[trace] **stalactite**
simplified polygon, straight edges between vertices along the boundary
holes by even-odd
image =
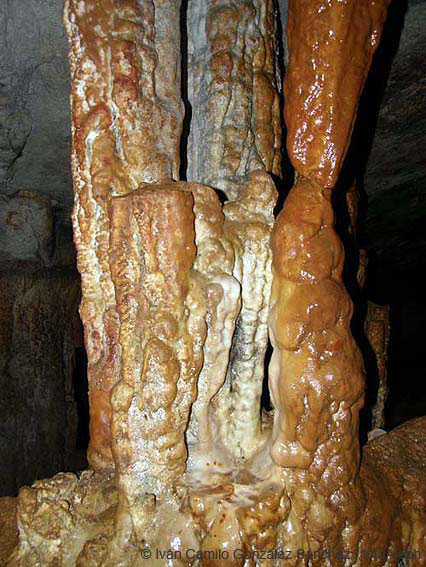
[[[280,85],[277,62],[277,42],[274,3],[270,0],[261,2],[257,0],[231,2],[219,0],[208,0],[201,2],[190,0],[188,4],[188,95],[192,108],[191,129],[188,144],[188,180],[203,183],[223,191],[230,200],[236,200],[248,173],[257,169],[262,169],[281,177],[281,134],[279,93]]]

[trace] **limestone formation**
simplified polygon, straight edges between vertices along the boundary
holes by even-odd
[[[361,466],[357,417],[364,400],[363,360],[349,329],[353,306],[341,280],[345,253],[334,227],[332,196],[348,146],[359,99],[386,14],[387,1],[292,0],[288,8],[289,65],[285,81],[288,153],[296,169],[296,181],[275,224],[276,190],[271,176],[280,176],[279,84],[276,62],[275,16],[272,2],[190,1],[188,9],[189,96],[193,114],[189,139],[187,181],[176,180],[181,112],[178,71],[179,45],[175,31],[165,46],[166,30],[178,29],[177,4],[165,1],[66,0],[65,9],[73,83],[73,171],[76,196],[74,228],[83,282],[83,317],[90,367],[92,437],[90,453],[92,469],[77,475],[63,473],[22,489],[18,501],[19,543],[9,559],[8,567],[41,566],[81,567],[152,566],[250,567],[371,565],[396,567],[406,552],[416,553],[417,565],[426,565],[425,417],[369,442]],[[268,414],[261,407],[264,358],[268,339],[267,324],[274,349],[269,367],[269,385],[274,411]],[[222,205],[216,190],[224,191],[227,201]]]
[[[291,547],[309,547],[312,551],[324,549],[346,551],[351,564],[375,547],[376,537],[370,523],[384,495],[379,488],[371,493],[365,491],[359,474],[358,413],[363,404],[364,383],[362,358],[349,329],[353,306],[342,284],[343,247],[333,228],[332,190],[338,178],[348,146],[360,95],[386,14],[386,2],[356,3],[292,1],[290,5],[288,22],[289,62],[285,82],[287,141],[288,152],[297,172],[296,181],[275,224],[272,239],[274,276],[270,320],[271,337],[274,348],[269,375],[271,394],[275,408],[272,453],[275,463],[283,468],[286,488],[292,507],[289,518],[295,529],[288,541]],[[421,522],[416,520],[409,525],[407,540],[402,532],[381,534],[382,566],[387,560],[386,551],[405,549],[411,540],[421,536]],[[383,504],[389,517],[393,514],[391,505],[384,500]],[[365,476],[370,475],[368,459],[364,464]],[[421,474],[420,461],[416,461],[417,474]],[[348,78],[348,55],[352,72]],[[397,459],[393,465],[396,469],[402,465]]]
[[[273,0],[226,1],[208,0],[201,2],[188,0],[188,97],[192,107],[191,127],[188,148],[188,181],[201,182],[223,191],[229,199],[236,200],[247,173],[260,168],[281,177],[281,126],[279,93],[281,85],[278,66],[278,55],[276,11]]]
[[[372,418],[371,429],[383,429],[385,424],[384,408],[388,393],[387,374],[387,369],[388,349],[390,334],[390,310],[389,305],[379,305],[369,301],[365,325],[366,334],[375,355],[377,367],[377,399],[375,404],[372,409]]]
[[[111,450],[110,422],[111,418],[110,394],[120,375],[120,359],[118,339],[119,322],[108,258],[109,223],[108,203],[112,196],[125,194],[138,188],[139,184],[177,177],[179,166],[179,144],[183,109],[180,97],[180,44],[178,27],[174,25],[179,16],[179,2],[175,0],[162,2],[154,8],[154,2],[130,0],[116,5],[112,0],[86,1],[70,0],[65,2],[64,19],[70,43],[70,63],[72,79],[73,148],[72,160],[75,200],[73,216],[74,236],[78,254],[78,267],[82,277],[83,299],[81,309],[88,355],[91,414],[91,436],[88,459],[93,467],[100,468],[113,466]]]
[[[269,242],[277,196],[272,181],[264,172],[281,178],[281,132],[280,101],[281,79],[279,75],[276,12],[274,1],[226,2],[190,0],[188,7],[188,97],[192,107],[191,127],[188,145],[188,180],[205,183],[224,192],[229,201],[224,207],[225,231],[234,249],[235,263],[232,274],[241,286],[240,306],[230,356],[230,362],[225,383],[217,398],[222,416],[223,436],[228,449],[236,460],[252,457],[261,442],[262,432],[261,414],[259,410],[266,349],[268,344],[267,322],[271,283],[271,251]]]
[[[238,200],[226,202],[224,207],[225,221],[225,231],[233,245],[236,259],[233,273],[241,286],[241,309],[237,319],[226,382],[223,389],[220,393],[226,442],[237,458],[251,458],[261,443],[263,426],[260,411],[265,356],[268,340],[267,324],[272,280],[270,236],[273,224],[273,210],[276,203],[276,190],[271,178],[260,169],[250,174],[248,182],[242,187]]]

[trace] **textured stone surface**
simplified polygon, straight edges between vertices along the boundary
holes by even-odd
[[[20,265],[26,266],[48,266],[51,262],[53,247],[53,218],[50,199],[36,193],[22,191],[11,197],[0,195],[0,262],[3,270],[15,268]]]
[[[387,434],[383,435],[369,443],[364,448],[360,476],[367,500],[366,512],[362,519],[361,526],[360,558],[362,567],[371,565],[373,560],[378,565],[398,567],[402,558],[408,564],[422,566],[426,565],[426,470],[425,466],[426,448],[425,438],[426,418],[419,418],[406,423]],[[387,562],[385,550],[389,553]]]
[[[348,564],[366,567],[373,563],[382,566],[388,556],[387,566],[396,567],[404,556],[414,565],[424,565],[426,527],[424,486],[426,479],[424,464],[426,444],[418,442],[425,437],[426,418],[410,422],[370,443],[364,449],[364,459],[360,474],[368,503],[360,531],[361,547],[353,552],[348,548],[335,548],[326,540],[319,546],[306,547],[301,538],[296,548],[290,534],[299,528],[290,514],[291,502],[283,491],[283,483],[257,482],[248,474],[233,479],[212,475],[207,479],[215,484],[194,486],[185,492],[178,509],[163,499],[154,504],[152,499],[145,499],[145,509],[154,522],[146,521],[146,516],[140,515],[140,524],[143,529],[143,541],[136,537],[123,553],[118,553],[114,541],[114,524],[118,503],[118,495],[112,477],[86,470],[79,478],[71,474],[61,474],[23,489],[19,497],[18,519],[21,526],[20,547],[15,549],[7,567],[17,567],[59,565],[67,567],[112,567],[118,565],[140,567],[144,565],[191,567],[197,555],[201,567],[219,567],[223,565],[243,567],[246,558],[263,557],[265,566],[305,565],[310,557],[312,566],[322,567],[329,556],[338,565],[344,552]],[[0,501],[0,522],[12,537],[15,524],[14,500]],[[11,549],[11,540],[5,540],[0,552],[6,558]],[[160,558],[156,550],[174,550],[174,556]],[[281,557],[273,554],[276,548],[288,551]],[[408,546],[401,549],[402,534]],[[220,550],[229,551],[229,556],[220,555]]]
[[[289,4],[288,36],[290,59],[285,81],[287,138],[288,152],[297,171],[297,179],[275,224],[272,238],[274,275],[270,321],[271,337],[274,348],[269,376],[272,399],[275,409],[272,453],[274,461],[285,469],[286,487],[292,506],[289,518],[296,527],[290,546],[309,545],[312,550],[326,542],[331,549],[344,549],[353,555],[367,548],[374,535],[365,531],[360,539],[359,529],[366,503],[359,476],[358,414],[363,402],[364,383],[362,358],[350,331],[352,305],[342,281],[344,256],[343,247],[333,228],[332,189],[338,178],[348,146],[359,99],[386,14],[387,2],[370,4],[329,2],[293,2]],[[383,545],[391,545],[389,538]]]
[[[316,181],[328,189],[335,185],[347,151],[356,114],[356,109],[368,72],[373,54],[379,45],[381,30],[387,14],[383,2],[357,4],[353,2],[338,4],[332,2],[319,8],[318,2],[301,2],[306,12],[302,18],[292,17],[295,5],[290,3],[287,32],[288,36],[289,51],[293,53],[286,73],[285,106],[285,117],[288,130],[287,147],[292,163],[299,174]],[[347,61],[343,54],[348,52],[352,54],[350,75],[348,75]],[[362,20],[370,20],[372,29],[362,29]],[[355,19],[358,33],[350,32]],[[298,88],[291,88],[296,81]]]
[[[271,252],[269,243],[277,195],[268,173],[281,179],[281,127],[280,104],[281,81],[278,65],[277,18],[274,2],[217,2],[213,0],[200,3],[191,0],[188,5],[188,96],[192,109],[188,150],[188,180],[205,183],[224,192],[229,201],[224,207],[226,235],[234,248],[235,261],[232,274],[241,286],[241,298],[225,385],[217,395],[218,411],[223,413],[223,437],[235,459],[247,459],[258,449],[262,434],[261,416],[259,411],[265,355],[268,343],[267,321],[271,282]]]
[[[15,173],[10,182],[2,184],[1,191],[11,193],[24,189],[36,190],[49,195],[57,202],[55,213],[62,224],[69,228],[72,203],[71,179],[69,161],[70,146],[69,77],[65,31],[62,25],[62,3],[43,0],[6,0],[0,5],[1,49],[4,55],[0,63],[0,140],[0,146],[15,159],[12,169]],[[423,104],[426,74],[424,68],[426,1],[409,0],[407,13],[398,18],[394,25],[402,27],[401,38],[392,66],[379,117],[366,174],[366,189],[369,196],[369,211],[366,229],[371,243],[392,266],[405,263],[416,264],[421,254],[416,252],[423,241],[422,230],[424,219],[421,191],[425,173],[422,154],[424,126]],[[285,32],[287,0],[280,0],[279,4]],[[8,158],[0,158],[0,166],[5,173],[8,169]],[[381,67],[376,74],[379,83],[386,78]],[[64,236],[68,242],[72,239],[69,230]]]
[[[250,175],[246,184],[241,187],[238,199],[226,203],[224,207],[225,222],[224,229],[235,250],[235,262],[233,274],[241,287],[241,306],[236,323],[226,381],[218,396],[219,411],[223,412],[222,419],[223,434],[230,449],[237,459],[248,459],[258,450],[262,437],[261,400],[266,348],[268,343],[268,334],[267,325],[272,278],[270,236],[274,220],[273,210],[276,203],[277,193],[271,177],[260,169]]]
[[[0,441],[0,494],[14,494],[21,485],[63,469],[83,466],[84,459],[76,459],[75,444],[77,419],[72,382],[75,346],[80,347],[70,335],[72,325],[78,325],[79,278],[73,267],[75,263],[70,216],[72,197],[69,157],[70,151],[69,70],[66,64],[66,37],[61,21],[62,3],[43,0],[24,0],[20,2],[5,1],[0,4],[0,159],[0,213],[1,331],[0,410],[2,414]],[[67,273],[57,268],[67,267]]]
[[[281,132],[279,91],[281,87],[277,61],[276,15],[273,0],[257,1],[219,2],[215,0],[200,2],[189,0],[188,7],[188,97],[192,107],[191,128],[188,143],[188,180],[206,184],[224,191],[228,198],[236,199],[241,185],[250,171],[262,168],[276,176],[281,176]]]
[[[16,498],[6,497],[4,498],[0,498],[0,564],[6,565],[8,559],[18,541],[17,519],[16,515],[17,509],[17,503]]]
[[[396,53],[387,77],[386,63],[376,69],[376,76],[372,78],[373,88],[384,90],[383,99],[376,102],[378,113],[374,136],[365,174],[365,187],[368,197],[368,212],[365,225],[365,232],[369,241],[379,255],[381,267],[389,273],[393,270],[402,274],[399,285],[409,289],[413,287],[416,271],[425,256],[425,243],[424,232],[425,214],[423,190],[426,180],[424,133],[426,129],[426,117],[424,113],[424,101],[426,94],[426,64],[424,58],[426,47],[426,2],[418,1],[401,2],[389,26],[388,40],[383,49]],[[392,282],[386,276],[381,278],[381,284],[387,289],[392,288]],[[384,51],[381,59],[386,61],[390,54]],[[374,128],[374,116],[371,123],[368,128]],[[387,85],[382,84],[387,78]]]
[[[365,329],[367,337],[374,352],[377,366],[377,400],[372,409],[372,418],[371,429],[383,429],[385,425],[385,420],[384,409],[389,390],[388,386],[387,377],[388,349],[391,330],[390,323],[390,312],[389,305],[380,306],[369,301],[365,325]]]
[[[77,417],[73,386],[74,354],[75,348],[81,346],[81,334],[78,307],[80,296],[78,275],[74,272],[60,272],[52,270],[33,274],[1,273],[0,323],[0,411],[2,418],[0,424],[0,495],[12,495],[24,484],[46,475],[53,474],[64,468],[72,468],[83,464],[76,451]]]
[[[102,565],[100,549],[105,548],[112,534],[117,503],[117,493],[111,476],[96,474],[92,471],[85,471],[78,477],[71,473],[61,473],[48,480],[37,481],[31,488],[25,487],[21,490],[18,501],[18,521],[20,525],[20,548],[13,553],[7,565],[49,566],[57,565],[76,566]]]
[[[361,469],[358,441],[358,412],[364,400],[362,359],[350,332],[352,305],[342,283],[343,247],[333,227],[332,189],[344,159],[360,93],[380,32],[386,1],[368,4],[333,0],[290,1],[290,65],[287,80],[288,148],[299,171],[293,188],[271,234],[275,191],[266,167],[244,161],[245,172],[228,191],[229,200],[221,207],[217,195],[207,186],[164,179],[133,185],[122,176],[116,129],[94,119],[94,129],[83,133],[88,106],[94,101],[116,119],[105,89],[99,101],[87,96],[74,118],[74,171],[77,200],[75,229],[79,243],[79,264],[87,283],[83,314],[92,362],[102,361],[91,378],[96,387],[92,403],[92,416],[103,451],[92,461],[98,466],[108,464],[108,444],[115,462],[115,480],[108,471],[58,476],[21,490],[18,501],[19,542],[9,567],[29,565],[141,566],[147,563],[160,566],[337,565],[370,565],[370,552],[379,549],[378,565],[397,566],[400,553],[412,545],[416,553],[425,553],[425,418],[370,442]],[[82,29],[89,38],[94,30],[99,43],[87,42],[86,49],[102,67],[98,49],[115,45],[116,15],[127,14],[120,31],[128,29],[132,9],[147,7],[148,3],[125,2],[105,20],[102,3],[76,2],[67,25],[74,40],[72,62],[76,71]],[[222,4],[206,3],[206,35],[226,46],[215,55],[235,56],[227,40],[250,28],[258,14],[249,4]],[[269,416],[260,417],[261,362],[267,345],[265,324],[268,313],[274,351],[270,366],[270,390],[275,408],[272,429]],[[261,112],[254,103],[247,123],[230,141],[226,127],[215,133],[215,143],[235,151]],[[258,561],[245,555],[277,548],[290,551],[290,555]],[[164,162],[156,144],[147,138],[147,153],[154,155],[153,171],[163,171]],[[75,31],[76,16],[94,16],[93,7],[102,21],[98,30],[81,19]],[[104,375],[101,369],[115,372],[106,388],[97,388]],[[274,269],[271,310],[269,306],[271,250]],[[116,346],[112,358],[103,358],[107,342]],[[274,136],[269,137],[265,155],[273,152]],[[118,314],[111,325],[104,307]],[[235,18],[223,16],[243,16],[235,35]],[[194,140],[204,149],[202,130]],[[74,77],[74,90],[80,85],[78,72]],[[87,89],[95,83],[84,77]],[[111,438],[107,428],[111,410]]]
[[[426,246],[425,232],[426,216],[424,192],[426,177],[425,141],[426,121],[424,101],[426,94],[426,62],[423,55],[426,49],[426,2],[414,0],[394,4],[394,16],[389,23],[386,43],[383,47],[376,71],[370,81],[374,104],[365,101],[365,107],[373,106],[373,113],[365,113],[360,130],[375,130],[365,174],[365,189],[369,201],[364,233],[371,257],[367,281],[370,297],[376,303],[389,303],[391,308],[392,334],[390,342],[389,373],[390,390],[386,412],[387,426],[392,427],[410,418],[426,414],[426,387],[423,378],[423,330],[426,324],[426,314],[422,307],[424,287],[418,273],[425,270]]]
[[[232,275],[235,261],[234,249],[224,230],[225,219],[221,203],[215,191],[207,186],[188,184],[194,199],[196,257],[194,266],[204,293],[206,332],[207,332],[203,348],[203,361],[197,384],[197,395],[192,408],[186,436],[189,452],[188,468],[192,469],[203,468],[212,460],[212,456],[216,454],[226,467],[227,458],[221,446],[221,434],[226,433],[221,430],[220,408],[217,397],[224,384],[229,364],[229,356],[235,329],[235,323],[241,308],[240,285],[237,279]]]
[[[0,65],[0,191],[9,194],[24,190],[36,191],[49,196],[56,201],[54,214],[60,231],[70,242],[71,236],[69,216],[72,204],[71,179],[69,161],[70,148],[69,71],[66,62],[67,49],[65,31],[61,23],[62,3],[43,0],[23,0],[18,3],[7,0],[0,5],[0,26],[1,32],[0,47],[2,54]]]
[[[202,348],[205,331],[203,301],[199,286],[189,275],[195,259],[193,200],[191,194],[171,185],[150,185],[125,196],[114,198],[111,204],[110,262],[120,321],[119,340],[122,369],[119,382],[112,392],[112,417],[113,450],[120,481],[124,484],[129,499],[134,492],[132,482],[142,482],[145,492],[156,494],[177,480],[185,470],[186,452],[184,434],[189,417],[190,406],[195,399],[196,382],[202,361]]]
[[[110,431],[110,391],[119,378],[120,366],[118,347],[119,324],[108,257],[109,222],[107,209],[110,198],[136,189],[141,182],[153,182],[177,177],[179,168],[179,143],[183,110],[180,98],[180,49],[179,30],[171,24],[178,20],[179,2],[175,0],[162,2],[155,9],[151,1],[138,2],[132,0],[116,6],[111,0],[81,2],[70,0],[64,4],[64,20],[70,44],[69,54],[72,79],[72,107],[73,145],[72,162],[74,189],[76,196],[73,217],[74,234],[78,255],[78,268],[82,276],[82,295],[81,315],[85,328],[85,338],[89,364],[89,386],[91,406],[91,430],[89,460],[96,467],[112,466]]]

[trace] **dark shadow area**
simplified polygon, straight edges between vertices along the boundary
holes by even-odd
[[[89,400],[88,395],[87,356],[85,349],[83,347],[75,348],[75,365],[73,375],[73,382],[74,394],[77,410],[78,423],[77,424],[76,449],[86,451],[89,443]]]
[[[281,170],[282,174],[281,178],[272,174],[272,177],[278,192],[278,198],[274,213],[276,219],[283,206],[285,200],[294,182],[294,169],[290,161],[287,150],[286,143],[287,131],[284,119],[284,106],[285,102],[283,89],[285,74],[285,61],[283,40],[285,36],[285,31],[282,26],[282,19],[280,11],[280,7],[277,3],[276,7],[277,13],[277,35],[280,40],[278,43],[278,63],[279,75],[282,80],[282,87],[280,95],[280,112],[282,129],[281,158]]]
[[[188,163],[187,154],[188,140],[192,115],[192,108],[188,98],[188,46],[187,23],[187,14],[188,0],[182,0],[180,11],[181,58],[181,96],[184,107],[184,114],[180,144],[180,160],[179,179],[183,181],[187,181],[187,169]]]
[[[214,188],[216,194],[222,206],[228,201],[228,198],[223,190],[216,188]]]
[[[262,387],[261,408],[262,410],[271,411],[272,409],[271,397],[270,396],[268,380],[269,373],[268,372],[270,362],[273,350],[270,340],[268,340],[267,351],[266,349],[264,364],[264,374]]]
[[[385,421],[386,429],[390,429],[415,417],[426,415],[426,385],[424,365],[424,355],[425,349],[424,342],[426,318],[424,300],[424,286],[423,279],[418,276],[426,270],[426,258],[420,258],[417,267],[403,271],[397,269],[376,255],[371,262],[371,276],[367,281],[367,293],[376,301],[380,298],[391,305],[391,331],[388,355],[388,375],[389,395],[385,410]]]
[[[368,199],[364,184],[364,178],[375,135],[381,105],[395,55],[398,49],[408,4],[407,0],[394,0],[390,5],[380,44],[375,54],[360,102],[351,142],[333,198],[333,204],[336,216],[335,228],[343,242],[345,249],[345,263],[343,275],[344,282],[354,304],[354,313],[351,325],[352,333],[363,355],[366,374],[366,390],[365,405],[360,414],[360,434],[362,443],[366,442],[367,434],[371,427],[371,410],[377,398],[378,384],[378,370],[375,354],[366,335],[364,326],[367,313],[367,301],[383,304],[391,302],[391,312],[393,311],[392,296],[384,291],[389,285],[389,280],[381,279],[388,276],[374,268],[376,256],[368,240],[364,225],[368,212]],[[348,191],[355,183],[359,196],[358,211],[355,234],[350,230],[350,217],[346,200]],[[365,285],[361,287],[357,278],[360,259],[360,248],[367,251],[368,260]],[[373,284],[376,289],[380,289],[382,293],[372,293],[372,280],[376,280]],[[392,327],[391,333],[396,337],[399,332],[399,328]],[[394,345],[391,341],[390,353]],[[393,325],[398,325],[396,320]]]

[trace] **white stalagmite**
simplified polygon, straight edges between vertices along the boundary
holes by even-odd
[[[232,274],[241,286],[240,296],[235,304],[239,310],[230,352],[225,384],[214,400],[214,408],[219,422],[222,440],[236,460],[249,458],[259,446],[261,439],[261,398],[265,356],[268,343],[267,321],[271,286],[271,262],[270,233],[273,223],[273,210],[276,203],[276,192],[269,174],[281,177],[280,79],[278,78],[276,20],[273,2],[256,0],[235,2],[212,0],[201,2],[190,0],[188,6],[188,97],[192,108],[191,127],[188,142],[188,180],[206,184],[224,193],[229,200],[224,207],[226,236],[233,246],[235,258]]]

